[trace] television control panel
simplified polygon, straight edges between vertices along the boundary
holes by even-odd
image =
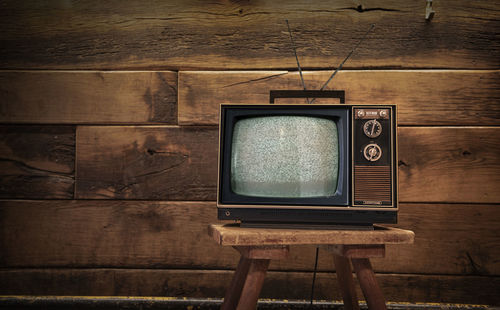
[[[392,107],[362,106],[364,107],[353,107],[353,130],[352,134],[353,144],[353,199],[354,205],[361,206],[386,207],[392,207],[395,199],[394,190],[394,156],[393,152],[394,146],[394,127],[395,125]]]

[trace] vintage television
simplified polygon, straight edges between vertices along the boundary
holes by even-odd
[[[370,226],[375,223],[396,223],[398,210],[397,187],[396,105],[304,104],[220,104],[218,193],[217,200],[218,218],[222,220],[236,220],[247,226],[298,225],[316,227],[343,225],[359,227]]]

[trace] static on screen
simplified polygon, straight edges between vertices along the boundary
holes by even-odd
[[[333,120],[319,117],[301,116],[265,116],[247,118],[237,121],[234,128],[231,155],[231,183],[232,191],[240,195],[258,197],[292,198],[313,197],[329,197],[335,194],[337,187],[339,155],[337,125]]]

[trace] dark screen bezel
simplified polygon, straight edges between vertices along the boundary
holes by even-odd
[[[227,106],[221,105],[220,137],[219,180],[218,203],[221,205],[273,205],[296,206],[348,206],[350,203],[350,158],[350,108],[346,106],[286,106],[282,105],[266,106],[254,106],[240,105]],[[233,131],[235,123],[241,119],[260,116],[310,116],[326,118],[335,121],[337,126],[338,140],[339,158],[338,181],[336,193],[332,196],[326,197],[307,197],[303,198],[257,197],[240,195],[232,192],[231,188],[230,171],[230,163]]]

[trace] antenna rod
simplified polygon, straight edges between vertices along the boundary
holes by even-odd
[[[372,24],[368,30],[360,40],[354,47],[342,62],[332,74],[329,78],[323,85],[320,89],[320,90],[324,90],[324,89],[337,73],[337,72],[341,70],[341,69],[345,63],[350,57],[356,49],[364,40],[370,31],[374,28],[374,24]],[[314,97],[310,103],[313,103],[315,99]]]
[[[292,35],[291,29],[290,28],[289,23],[287,19],[285,19],[285,21],[287,25],[290,38],[292,45],[293,50],[295,55],[296,61],[298,68],[300,77],[302,84],[304,90],[306,90],[305,82],[304,81],[302,71],[297,54],[297,53],[294,41]],[[307,103],[311,103],[309,100],[309,98],[306,98],[307,102]]]

